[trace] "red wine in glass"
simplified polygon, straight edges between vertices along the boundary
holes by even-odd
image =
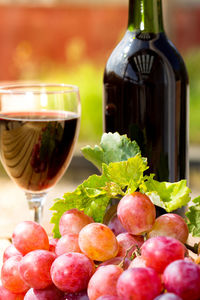
[[[56,112],[47,111],[43,112],[10,112],[0,117],[0,150],[2,162],[8,174],[20,187],[26,191],[38,192],[47,190],[53,186],[60,178],[70,162],[76,136],[77,129],[79,122],[79,118],[77,114],[69,112]]]

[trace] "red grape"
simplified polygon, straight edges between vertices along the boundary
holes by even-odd
[[[200,299],[200,270],[199,266],[192,262],[187,261],[183,260],[176,260],[167,266],[163,274],[163,279],[164,285],[167,291],[173,293],[177,294],[179,296],[184,300],[196,300]]]
[[[12,236],[12,240],[14,245],[17,249],[19,251],[24,255],[31,251],[39,249],[48,250],[49,250],[49,240],[47,234],[43,228],[42,226],[35,222],[31,221],[25,221],[18,224],[15,229]]]
[[[114,234],[109,227],[103,224],[99,223],[92,223],[87,225],[80,231],[79,236],[79,246],[82,252],[84,253],[93,260],[100,261],[104,261],[116,256],[118,251],[118,243],[116,238]]]
[[[21,277],[19,271],[19,265],[22,258],[21,256],[13,256],[11,257],[5,261],[2,267],[1,274],[1,280],[4,287],[14,293],[22,293],[26,292],[29,288],[28,284],[25,283]]]
[[[64,298],[64,293],[62,292],[53,285],[49,286],[44,289],[35,289],[31,288],[26,294],[24,298],[24,300],[63,300]]]
[[[95,270],[95,266],[92,260],[91,260],[86,256],[84,254],[72,252],[73,253],[66,253],[56,258],[52,265],[51,270],[51,276],[54,284],[61,290],[65,292],[73,293],[81,291],[87,288],[88,282]]]
[[[115,216],[114,214],[110,220],[107,225],[108,225],[108,226],[113,232],[116,236],[124,232],[126,232],[125,228],[122,225],[116,213]]]
[[[57,243],[59,239],[55,238],[50,238],[49,241],[49,251],[53,252],[54,254],[55,252],[55,248]]]
[[[97,300],[117,300],[121,299],[117,296],[109,295],[103,295],[105,296],[101,296],[96,299]]]
[[[118,296],[122,298],[124,300],[130,300],[134,299],[141,300],[152,300],[161,293],[162,287],[160,276],[158,274],[155,270],[145,267],[147,268],[131,268],[123,272],[119,278],[117,284],[117,290]]]
[[[142,257],[143,256],[136,256],[131,262],[129,266],[129,268],[143,267],[147,267],[146,262]]]
[[[87,291],[85,290],[83,291],[82,291],[75,293],[68,293],[66,294],[64,299],[67,300],[89,300],[87,293]]]
[[[5,250],[3,254],[3,262],[4,262],[9,258],[13,256],[14,256],[18,255],[22,257],[23,256],[22,253],[17,250],[13,244],[12,244],[8,246]]]
[[[117,256],[119,256],[123,257],[127,254],[127,257],[130,258],[137,247],[137,245],[139,249],[140,248],[144,242],[144,237],[142,236],[134,236],[127,232],[126,233],[122,233],[120,234],[116,237],[119,245],[119,250]],[[128,253],[127,252],[127,250],[129,250]]]
[[[55,258],[56,257],[54,253],[46,250],[35,250],[31,252],[30,252],[23,257],[19,265],[19,270],[20,274],[24,281],[28,284],[33,288],[38,289],[42,289],[52,284],[52,282],[50,274],[50,269],[53,262]]]
[[[59,230],[61,235],[66,235],[64,234],[72,233],[79,234],[80,230],[86,225],[95,221],[90,217],[86,215],[83,211],[79,211],[78,209],[71,209],[67,211],[61,216],[59,223]]]
[[[148,238],[149,238],[157,236],[169,236],[177,239],[184,243],[187,241],[189,233],[188,227],[184,219],[180,216],[176,214],[170,213],[162,215],[156,219],[154,224],[151,230],[148,234]]]
[[[117,212],[118,217],[124,228],[130,233],[134,235],[140,235],[146,232],[150,231],[155,221],[156,213],[155,207],[148,196],[139,192],[133,192],[135,193],[125,195],[120,201],[118,205]]]
[[[168,264],[169,264],[173,261],[184,258],[185,251],[185,247],[181,242],[176,239],[169,237],[163,236],[159,236],[157,237],[151,238],[146,241],[145,242],[142,246],[141,250],[142,258],[146,261],[146,265],[156,270],[157,272],[162,273]]]
[[[166,294],[159,295],[159,296],[154,299],[156,300],[182,300],[182,298],[181,298],[177,295],[173,293],[164,293]]]
[[[0,285],[0,300],[23,300],[24,298],[24,294],[13,293],[4,287],[5,286]]]
[[[69,233],[64,235],[59,239],[55,248],[55,252],[57,256],[61,255],[68,252],[81,252],[78,241],[78,234]]]
[[[95,300],[99,297],[103,295],[110,295],[117,296],[116,286],[118,278],[122,274],[123,270],[119,266],[113,265],[106,265],[108,266],[103,266],[99,267],[91,278],[88,285],[88,295],[90,300]]]

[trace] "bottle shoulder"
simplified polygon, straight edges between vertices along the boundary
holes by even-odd
[[[113,51],[110,56],[107,62],[104,75],[104,80],[108,74],[114,74],[120,77],[120,78],[125,77],[128,69],[132,68],[132,75],[137,81],[137,72],[144,71],[146,70],[146,74],[151,68],[151,64],[155,58],[159,58],[160,63],[164,66],[163,69],[168,68],[174,73],[176,78],[182,77],[186,81],[188,80],[186,68],[183,60],[181,56],[176,48],[166,36],[165,33],[160,33],[156,35],[151,36],[147,34],[143,36],[136,32],[127,31],[121,41]],[[136,65],[135,72],[131,65]]]

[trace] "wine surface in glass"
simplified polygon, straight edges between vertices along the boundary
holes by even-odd
[[[0,151],[2,163],[10,177],[24,190],[38,192],[47,190],[53,186],[61,177],[65,171],[71,159],[78,131],[79,123],[79,116],[76,114],[71,112],[49,111],[37,111],[33,112],[13,112],[5,113],[0,115]]]

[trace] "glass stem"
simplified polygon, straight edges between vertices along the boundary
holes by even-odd
[[[43,211],[43,206],[46,199],[47,193],[37,193],[25,192],[27,200],[28,201],[29,209],[33,209],[34,211],[34,221],[40,224],[42,219]]]

